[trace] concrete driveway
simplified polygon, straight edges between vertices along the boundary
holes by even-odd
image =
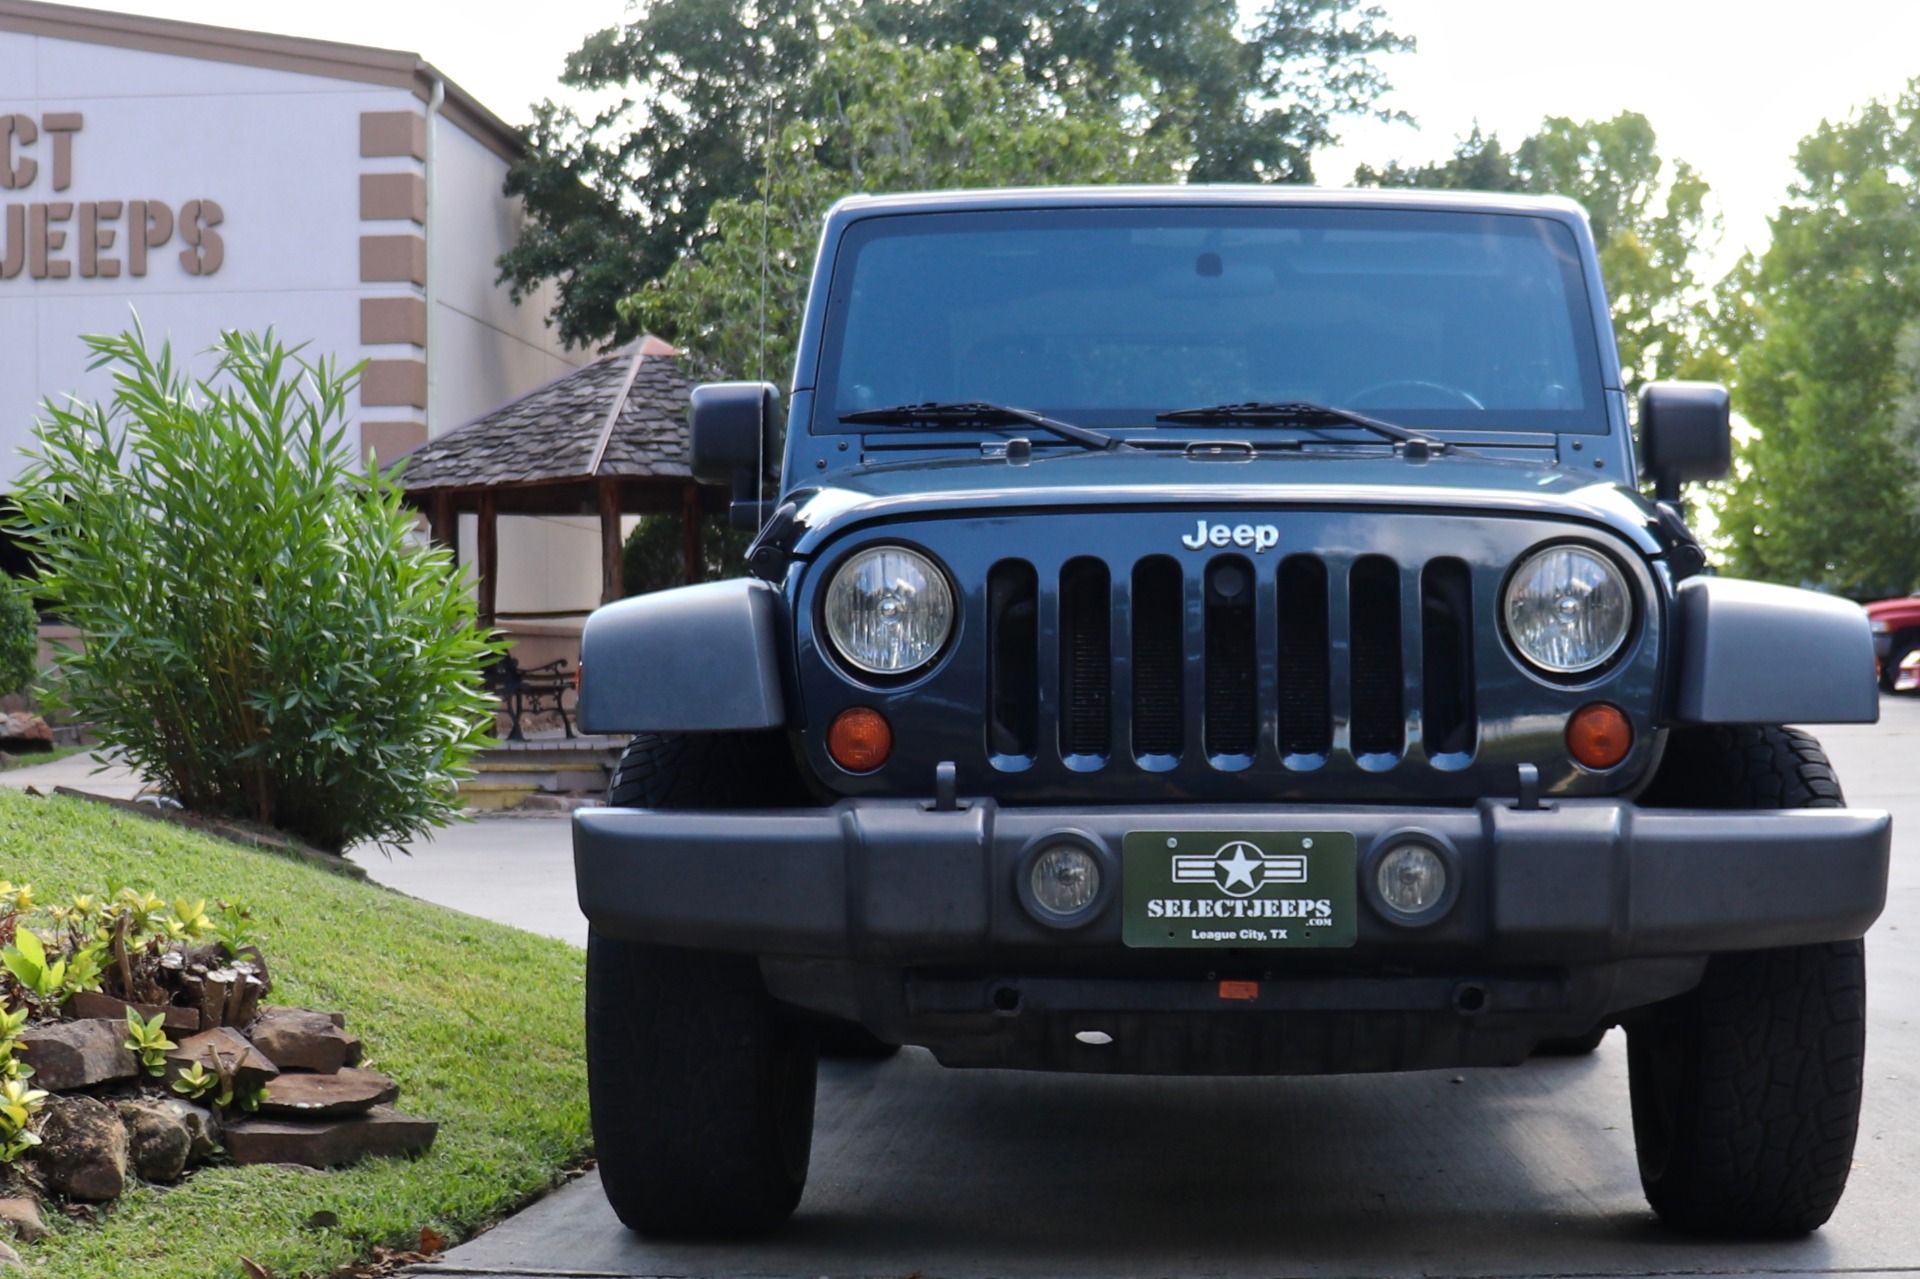
[[[1617,1031],[1592,1058],[1499,1070],[1302,1080],[1160,1080],[945,1071],[916,1049],[880,1066],[828,1063],[823,1069],[810,1185],[794,1221],[769,1239],[750,1244],[696,1245],[645,1242],[619,1227],[589,1176],[420,1272],[469,1276],[942,1276],[1447,1276],[1816,1273],[1920,1271],[1920,857],[1920,701],[1887,699],[1881,725],[1823,731],[1853,803],[1896,811],[1896,860],[1888,910],[1872,937],[1868,1099],[1850,1190],[1832,1224],[1808,1239],[1760,1245],[1692,1241],[1661,1230],[1641,1198],[1632,1151],[1623,1040]],[[405,866],[393,870],[395,885],[452,904],[510,894],[516,909],[555,890],[547,825],[497,822],[483,828],[500,857],[526,853],[518,885],[407,885]]]

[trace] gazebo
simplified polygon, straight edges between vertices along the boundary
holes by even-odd
[[[405,456],[401,479],[409,503],[426,513],[434,540],[458,550],[457,516],[468,511],[477,515],[476,578],[479,621],[487,629],[498,625],[498,522],[500,515],[599,515],[602,604],[621,596],[622,515],[679,513],[687,581],[700,579],[702,508],[725,500],[720,489],[704,489],[693,480],[689,464],[687,410],[691,385],[686,359],[669,344],[648,335],[573,370],[467,424],[426,442]],[[585,609],[512,614],[530,621],[583,617]]]

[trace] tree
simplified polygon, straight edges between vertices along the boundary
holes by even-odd
[[[1311,153],[1333,139],[1336,118],[1369,111],[1389,86],[1373,57],[1412,48],[1412,41],[1387,30],[1383,11],[1360,0],[1271,0],[1248,27],[1233,0],[830,0],[657,0],[631,23],[594,34],[568,60],[562,82],[579,89],[623,92],[623,100],[587,121],[549,102],[537,108],[527,156],[510,171],[506,190],[525,199],[528,220],[515,246],[500,259],[501,276],[520,298],[552,278],[560,295],[552,317],[566,341],[582,344],[631,336],[634,331],[615,303],[721,229],[718,200],[752,198],[772,161],[788,155],[789,125],[824,126],[819,75],[828,54],[858,29],[915,52],[970,51],[993,73],[1005,68],[1057,100],[1095,102],[1111,112],[1141,106],[1155,135],[1181,152],[1176,170],[1199,180],[1309,181]]]
[[[195,380],[138,332],[85,339],[98,365],[113,367],[114,391],[102,404],[45,405],[8,531],[31,542],[41,569],[39,590],[82,635],[83,646],[63,654],[58,696],[92,726],[100,742],[193,811],[250,819],[336,852],[362,840],[402,841],[448,820],[458,808],[457,780],[492,726],[493,701],[480,688],[480,669],[497,651],[473,626],[473,604],[445,549],[422,549],[398,486],[388,475],[363,476],[345,443],[344,425],[353,378],[329,361],[306,362],[272,335],[222,334],[214,376]]]
[[[1553,116],[1511,152],[1476,126],[1448,160],[1415,168],[1392,163],[1379,170],[1363,167],[1355,175],[1356,184],[1557,194],[1578,200],[1588,211],[1610,300],[1624,372],[1629,382],[1698,374],[1711,359],[1699,337],[1707,322],[1695,253],[1703,238],[1718,227],[1704,209],[1709,188],[1699,173],[1682,160],[1668,168],[1657,152],[1655,132],[1643,114],[1624,112],[1610,120],[1580,122]]]
[[[1914,397],[1920,385],[1920,356],[1913,335],[1920,312],[1920,79],[1892,104],[1873,102],[1848,121],[1824,123],[1797,148],[1798,178],[1771,224],[1772,242],[1739,285],[1750,303],[1750,337],[1735,355],[1738,403],[1756,431],[1740,450],[1736,476],[1722,496],[1718,514],[1731,569],[1744,575],[1816,585],[1861,598],[1900,594],[1920,583],[1920,522],[1914,497],[1920,469],[1915,453]]]
[[[713,205],[711,226],[701,246],[621,305],[628,327],[651,330],[736,375],[775,376],[790,368],[797,321],[805,302],[820,218],[833,200],[855,190],[914,190],[935,187],[1164,180],[1175,173],[1177,144],[1155,134],[1146,115],[1070,86],[1056,90],[1034,84],[1008,65],[990,71],[973,53],[958,48],[928,52],[852,32],[835,43],[815,76],[819,107],[785,127],[769,160],[762,199],[726,199]]]
[[[1248,27],[1235,0],[927,0],[918,4],[869,0],[859,12],[870,29],[916,47],[974,49],[989,69],[1011,66],[1057,94],[1077,89],[1113,103],[1139,86],[1159,134],[1179,138],[1189,179],[1200,182],[1310,182],[1312,152],[1335,141],[1334,119],[1371,112],[1389,84],[1373,57],[1412,50],[1415,42],[1386,28],[1384,10],[1361,0],[1269,0]]]

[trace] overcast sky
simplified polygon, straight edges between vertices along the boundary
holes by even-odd
[[[1395,28],[1418,39],[1419,51],[1387,62],[1396,90],[1388,103],[1419,118],[1419,128],[1348,121],[1344,145],[1316,160],[1317,177],[1329,186],[1346,183],[1356,163],[1442,159],[1475,121],[1515,143],[1549,114],[1591,119],[1634,109],[1650,117],[1665,156],[1685,158],[1704,173],[1718,197],[1727,230],[1714,261],[1728,265],[1741,248],[1764,245],[1767,218],[1785,196],[1794,145],[1824,117],[1842,118],[1870,98],[1894,96],[1920,69],[1920,0],[1828,0],[1812,8],[1761,5],[1742,0],[1616,0],[1603,4],[1542,0],[1380,0]],[[88,6],[407,49],[426,57],[511,123],[524,122],[531,102],[561,92],[555,82],[564,57],[586,33],[621,21],[626,0],[547,0],[514,6],[440,0],[120,0]]]

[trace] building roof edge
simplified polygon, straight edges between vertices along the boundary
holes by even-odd
[[[47,0],[0,0],[0,32],[39,36],[184,57],[218,61],[404,89],[426,102],[437,80],[445,85],[444,113],[451,122],[503,158],[512,161],[524,153],[523,135],[436,68],[411,52],[52,3]]]

